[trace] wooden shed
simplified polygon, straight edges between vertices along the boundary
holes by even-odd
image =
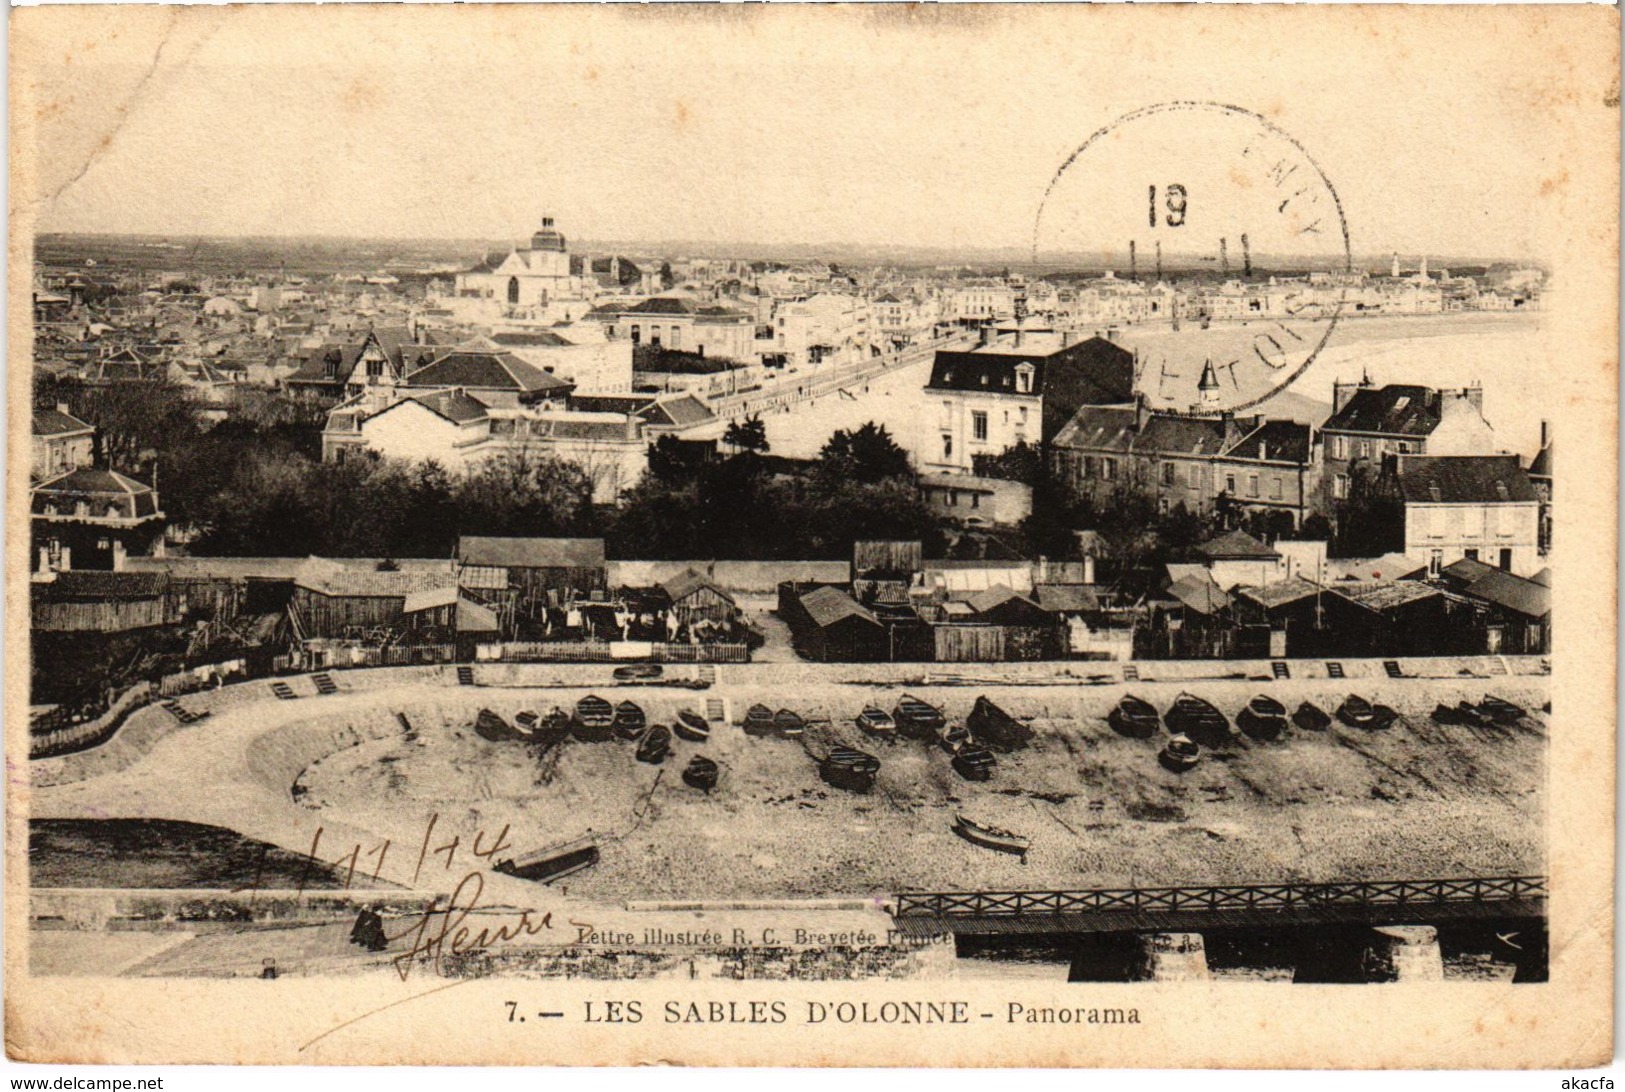
[[[838,587],[823,586],[799,595],[792,616],[785,619],[794,633],[798,651],[808,658],[824,662],[882,662],[889,659],[890,653],[887,629],[875,615]]]
[[[539,608],[566,608],[574,601],[590,599],[608,587],[603,539],[461,536],[458,543],[459,583],[465,589],[481,593],[481,598],[496,600],[509,588],[516,592],[518,610],[526,617],[533,617]]]
[[[661,583],[660,587],[670,602],[670,609],[680,625],[691,626],[702,620],[721,626],[730,625],[738,619],[740,611],[735,600],[706,576],[691,569],[686,569],[677,575]]]
[[[293,599],[290,608],[296,618],[299,634],[305,638],[363,637],[380,628],[402,629],[405,625],[407,600],[414,595],[450,588],[454,593],[456,578],[448,563],[444,570],[381,571],[346,567],[326,559],[310,558],[295,575]]]

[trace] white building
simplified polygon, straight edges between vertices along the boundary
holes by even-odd
[[[571,274],[571,260],[565,237],[555,228],[553,218],[544,216],[541,228],[531,236],[528,247],[515,247],[503,260],[489,258],[472,269],[457,274],[455,284],[456,300],[483,301],[475,310],[510,317],[525,317],[551,322],[572,321],[589,310],[591,293],[589,278]]]
[[[1404,509],[1404,554],[1427,561],[1430,575],[1437,575],[1441,569],[1466,557],[1523,577],[1534,575],[1544,564],[1538,553],[1538,497],[1517,455],[1469,456],[1397,455],[1395,472]]]

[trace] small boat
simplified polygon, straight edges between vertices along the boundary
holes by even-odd
[[[489,709],[482,708],[477,714],[474,724],[474,730],[480,737],[493,742],[515,741],[524,738],[506,721],[499,715]]]
[[[1331,716],[1310,702],[1303,702],[1293,714],[1291,719],[1296,726],[1302,730],[1318,732],[1329,730],[1332,720]]]
[[[658,679],[663,675],[663,668],[660,664],[642,663],[622,665],[614,669],[612,675],[616,682],[637,682]]]
[[[1370,726],[1371,730],[1381,730],[1389,728],[1401,715],[1391,707],[1378,703],[1373,706],[1373,721]]]
[[[493,871],[546,884],[595,865],[601,859],[595,837],[590,836],[549,847],[517,858],[500,860],[493,867]]]
[[[1003,710],[985,696],[979,696],[966,720],[966,726],[978,741],[1002,751],[1009,752],[1025,747],[1035,735],[1032,729]]]
[[[1198,764],[1200,757],[1200,747],[1186,735],[1176,733],[1158,754],[1159,762],[1167,769],[1173,772],[1180,773],[1190,770]]]
[[[719,774],[719,767],[716,762],[702,755],[695,755],[683,771],[682,780],[690,786],[708,793],[715,787]]]
[[[1160,719],[1156,709],[1150,703],[1131,695],[1124,695],[1107,716],[1109,726],[1119,734],[1128,738],[1147,739],[1155,734],[1160,725]]]
[[[956,815],[953,825],[954,832],[966,840],[981,847],[1017,855],[1023,859],[1030,848],[1030,841],[1025,837],[1003,829],[975,822],[962,815]]]
[[[939,746],[950,754],[955,753],[971,743],[971,734],[969,728],[962,724],[945,726],[938,738]]]
[[[799,714],[787,708],[778,710],[774,715],[774,727],[782,735],[788,737],[799,737],[805,731],[805,722]]]
[[[1438,704],[1431,715],[1431,719],[1440,724],[1465,726],[1479,728],[1486,727],[1492,722],[1470,703],[1463,701],[1454,706]]]
[[[889,738],[895,734],[896,724],[892,717],[877,707],[871,705],[865,707],[859,715],[855,718],[855,722],[860,729],[873,736]]]
[[[542,718],[537,727],[537,740],[548,746],[561,742],[571,731],[572,719],[569,713],[555,706]]]
[[[743,730],[749,735],[758,736],[764,736],[774,734],[776,730],[775,713],[768,707],[761,704],[753,704],[748,709],[742,725]]]
[[[972,781],[986,781],[990,779],[997,764],[996,756],[987,748],[961,748],[953,757],[951,763],[953,768],[962,778]]]
[[[535,740],[539,738],[540,722],[540,715],[533,711],[525,710],[516,714],[513,725],[515,730],[524,738],[528,740]]]
[[[691,742],[703,742],[709,739],[710,731],[710,724],[704,717],[690,709],[684,709],[678,712],[674,728],[676,735]]]
[[[577,703],[572,732],[575,737],[584,742],[600,742],[610,739],[613,732],[615,714],[614,707],[606,700],[595,695],[587,695]]]
[[[622,701],[615,706],[612,724],[615,734],[625,740],[636,740],[643,732],[647,725],[647,719],[641,707],[630,701]]]
[[[1347,726],[1368,729],[1375,727],[1375,710],[1371,703],[1357,695],[1350,695],[1337,710],[1337,718]]]
[[[1524,708],[1513,703],[1488,694],[1477,707],[1480,713],[1498,724],[1512,724],[1527,714]]]
[[[897,702],[892,715],[900,735],[913,739],[930,741],[936,739],[945,724],[945,717],[940,709],[924,701],[906,694]]]
[[[872,787],[880,766],[879,760],[873,756],[855,749],[838,746],[830,751],[820,764],[820,776],[833,786],[860,793],[867,793]]]
[[[1287,727],[1285,707],[1278,701],[1265,695],[1257,695],[1236,716],[1236,726],[1251,738],[1266,741],[1277,739]]]
[[[637,761],[652,764],[662,764],[669,753],[671,744],[671,731],[667,726],[658,724],[649,728],[640,739],[635,755]]]
[[[1170,732],[1176,735],[1183,735],[1196,742],[1211,747],[1219,747],[1228,743],[1231,734],[1229,720],[1212,704],[1189,693],[1181,693],[1164,717]]]

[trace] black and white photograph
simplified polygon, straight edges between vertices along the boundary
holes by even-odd
[[[919,1065],[1554,1065],[1611,1058],[1611,931],[1582,925],[1612,911],[1619,66],[1615,9],[864,7],[41,7],[12,12],[7,1052],[18,1061]],[[1561,1010],[1571,1025],[1520,1038],[1486,1015]],[[119,1020],[74,1023],[72,997],[120,1007]],[[236,1028],[206,1015],[225,1003],[277,1017]]]

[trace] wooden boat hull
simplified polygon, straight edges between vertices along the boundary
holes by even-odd
[[[647,730],[639,742],[635,755],[636,761],[655,765],[662,764],[670,753],[671,737],[670,729],[663,725],[655,725]]]
[[[1292,715],[1292,722],[1299,728],[1308,731],[1325,731],[1329,729],[1331,724],[1331,716],[1309,702],[1303,702]]]
[[[780,709],[774,715],[774,728],[780,734],[787,737],[798,737],[804,733],[805,727],[805,721],[800,715],[789,709]]]
[[[719,768],[715,762],[700,756],[695,756],[683,771],[682,778],[686,785],[708,793],[714,789],[719,777]]]
[[[990,780],[996,767],[996,761],[990,751],[976,749],[970,749],[957,752],[951,761],[952,767],[964,780],[982,782]]]
[[[1177,754],[1165,748],[1159,752],[1158,759],[1160,764],[1171,772],[1178,773],[1186,772],[1196,767],[1200,760],[1199,756]]]
[[[600,859],[600,851],[595,841],[589,838],[528,854],[520,858],[500,860],[493,867],[493,871],[541,883],[548,884],[596,865]]]
[[[1355,695],[1351,695],[1337,710],[1337,719],[1347,726],[1365,729],[1372,727],[1374,716],[1374,708],[1370,703]]]
[[[1018,856],[1024,858],[1030,847],[1030,841],[1026,838],[1007,831],[986,827],[960,816],[954,822],[953,829],[963,839],[981,847]]]
[[[576,738],[584,742],[601,742],[610,739],[613,734],[614,709],[606,700],[589,695],[578,702],[571,730]]]
[[[1154,707],[1140,699],[1125,696],[1111,711],[1107,717],[1108,724],[1118,734],[1128,738],[1150,739],[1160,727],[1160,719]]]
[[[908,738],[929,741],[936,739],[946,723],[945,717],[939,708],[905,694],[895,707],[892,716],[899,734]]]
[[[1497,724],[1512,724],[1526,715],[1526,711],[1523,707],[1493,696],[1488,696],[1476,707],[1479,714]]]
[[[623,702],[616,706],[612,723],[614,734],[627,741],[638,739],[647,727],[647,720],[643,710],[633,702]]]
[[[833,786],[857,793],[868,793],[872,787],[881,763],[871,755],[849,748],[836,748],[829,753],[820,764],[820,777]]]
[[[773,711],[762,705],[753,705],[747,712],[742,725],[743,731],[747,734],[755,736],[768,736],[776,733],[776,726]]]
[[[709,739],[710,731],[710,724],[698,714],[688,710],[680,711],[673,726],[676,735],[681,738],[693,742],[703,742]]]
[[[1280,716],[1269,716],[1256,713],[1251,705],[1243,708],[1236,718],[1237,727],[1250,738],[1262,741],[1272,741],[1278,739],[1287,727],[1284,713]]]
[[[1182,694],[1164,717],[1171,732],[1184,735],[1205,746],[1218,747],[1227,745],[1231,734],[1229,720],[1211,703],[1189,694]]]
[[[969,729],[963,725],[953,725],[945,729],[938,738],[939,746],[945,751],[951,754],[970,744],[972,736]]]
[[[855,718],[856,725],[868,735],[878,738],[894,738],[896,734],[896,725],[890,716],[878,709],[867,708]]]
[[[477,715],[473,726],[476,733],[482,738],[492,742],[516,741],[525,738],[499,715],[488,709],[481,709]]]
[[[979,696],[966,722],[966,726],[977,740],[1000,751],[1008,752],[1020,749],[1028,745],[1034,736],[1033,730],[1003,710],[984,696]]]

